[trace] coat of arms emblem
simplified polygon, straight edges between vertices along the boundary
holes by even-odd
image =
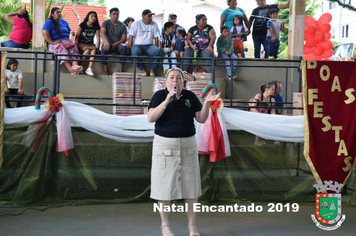
[[[311,215],[312,219],[318,228],[330,231],[339,228],[344,221],[346,216],[341,214],[341,195],[339,192],[342,188],[343,185],[336,182],[334,185],[333,181],[324,181],[325,185],[321,182],[314,185],[318,192],[316,195],[316,214]],[[337,192],[335,193],[321,193],[327,191],[327,190]]]

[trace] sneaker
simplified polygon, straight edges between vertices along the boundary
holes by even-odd
[[[227,80],[231,80],[231,77],[227,75],[226,76]]]
[[[72,72],[71,75],[78,75],[80,73],[78,72]]]
[[[236,76],[233,76],[232,80],[233,78],[233,80],[237,79],[237,75],[234,75]]]
[[[150,70],[150,76],[153,77],[155,76],[155,72],[152,70]]]
[[[79,72],[83,70],[83,67],[78,65],[74,65],[76,66],[72,66],[71,68],[73,72]]]
[[[141,76],[147,76],[147,72],[144,70],[141,71]]]
[[[276,59],[272,56],[269,56],[268,59]]]
[[[92,71],[92,68],[87,68],[87,70],[85,72],[86,74],[93,77],[94,75]]]

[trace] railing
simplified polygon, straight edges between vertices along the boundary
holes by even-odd
[[[45,86],[45,64],[46,60],[52,60],[47,58],[46,59],[46,55],[52,55],[52,59],[54,57],[53,53],[49,52],[42,52],[21,50],[17,51],[8,51],[6,52],[10,54],[15,53],[20,53],[26,55],[31,54],[35,56],[33,57],[20,57],[22,58],[9,56],[6,58],[11,59],[27,60],[34,61],[34,74],[35,78],[34,83],[34,88],[33,95],[11,95],[5,94],[5,97],[10,97],[8,98],[15,97],[13,98],[23,97],[23,99],[10,99],[7,101],[12,102],[35,102],[35,100],[38,84],[37,85],[38,77],[38,67],[39,61],[42,61],[42,72],[41,70],[42,76],[42,86]],[[44,55],[41,58],[40,55]]]
[[[277,62],[280,63],[286,63],[286,65],[252,65],[242,64],[239,62],[250,62],[252,59],[241,59],[204,58],[198,57],[199,63],[169,63],[179,65],[182,67],[185,65],[192,66],[211,66],[212,82],[215,83],[215,73],[216,67],[226,67],[225,60],[230,60],[231,71],[233,69],[233,60],[238,62],[238,67],[257,68],[274,68],[285,69],[285,81],[281,81],[285,86],[285,104],[289,106],[286,106],[285,109],[302,109],[298,108],[288,107],[294,103],[288,101],[289,97],[288,90],[288,85],[289,69],[294,69],[298,71],[299,77],[299,86],[298,90],[301,91],[302,79],[302,75],[300,67],[300,60],[268,60],[269,64]],[[61,60],[58,56],[76,56],[81,57],[84,55],[56,54],[49,52],[23,51],[8,51],[8,58],[14,58],[10,54],[15,53],[34,54],[34,58],[28,57],[18,57],[15,59],[26,60],[35,60],[34,69],[34,88],[33,95],[6,95],[6,97],[15,98],[22,97],[25,99],[9,99],[9,102],[16,102],[20,101],[25,102],[34,102],[36,94],[38,88],[37,84],[38,74],[38,61],[42,61],[42,86],[46,86],[45,81],[45,64],[46,60],[54,60],[53,75],[53,90],[54,94],[60,93],[60,84],[61,78],[60,68]],[[168,58],[164,57],[130,56],[108,55],[86,55],[86,57],[94,57],[95,62],[119,63],[122,58],[126,59],[125,63],[133,64],[133,75],[136,79],[136,67],[138,60],[142,60],[144,64],[166,64],[161,61],[155,62],[148,61],[148,60],[157,59],[162,60]],[[234,80],[231,80],[230,93],[230,99],[224,99],[224,106],[242,109],[249,109],[257,106],[248,106],[249,101],[234,101],[233,97],[234,91],[233,84]],[[103,102],[93,103],[83,103],[88,105],[105,106],[148,106],[136,104],[136,80],[134,80],[133,97],[133,103],[130,105],[102,103]],[[102,97],[97,97],[65,96],[66,99],[82,99],[105,100],[112,100],[112,98]],[[266,59],[253,59],[255,61],[266,62]],[[110,60],[101,60],[102,57],[110,58]],[[88,59],[79,61],[86,62],[90,62],[91,60]],[[205,60],[212,61],[208,65]],[[46,55],[51,55],[51,58],[46,58]],[[192,60],[195,58],[182,58]],[[294,63],[297,65],[290,65],[290,63]],[[39,57],[39,55],[43,55],[43,57]],[[204,60],[204,64],[200,62]],[[69,61],[76,61],[74,60],[66,60]]]

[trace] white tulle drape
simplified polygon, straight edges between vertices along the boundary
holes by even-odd
[[[86,105],[80,103],[68,101],[63,102],[66,109],[66,113],[70,120],[74,126],[80,126],[90,131],[107,138],[122,142],[149,142],[153,140],[154,130],[154,123],[149,123],[146,115],[124,116],[117,116],[108,114]],[[228,124],[228,127],[234,126],[235,128],[243,130],[265,139],[289,142],[304,142],[304,116],[289,116],[262,114],[244,111],[228,108],[223,108],[221,115],[222,120]],[[32,107],[26,107],[10,109],[5,109],[5,124],[30,123],[40,121],[45,115],[47,111],[42,105],[41,110],[36,110]],[[202,135],[197,127],[197,139]]]

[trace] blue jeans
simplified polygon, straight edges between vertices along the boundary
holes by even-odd
[[[272,37],[271,36],[267,36],[268,52],[268,57],[272,56],[276,59],[277,59],[278,49],[279,51],[280,42],[277,38],[275,42],[273,42],[271,41]]]
[[[9,41],[5,41],[1,42],[1,47],[16,48],[30,49],[29,48],[29,44],[18,44],[12,41],[13,40],[7,40]]]
[[[228,77],[232,78],[232,72],[233,74],[236,70],[237,62],[237,60],[234,60],[233,63],[233,69],[231,74],[231,69],[230,60],[225,60],[226,69]],[[227,56],[224,52],[221,56],[221,58],[226,59],[237,59],[237,56],[233,53],[232,52],[231,56]]]
[[[116,46],[115,50],[112,50],[111,47],[108,51],[104,50],[104,42],[101,49],[101,55],[107,55],[111,53],[112,52],[114,52],[119,55],[128,55],[128,49],[126,45],[122,43]],[[120,62],[123,65],[126,59],[127,58],[120,58]],[[108,60],[108,58],[107,57],[103,57],[103,60]],[[108,63],[106,62],[102,62],[103,65],[105,65]]]
[[[254,57],[256,58],[260,58],[261,49],[261,45],[262,43],[265,53],[265,54],[264,58],[268,58],[268,48],[266,44],[266,36],[264,35],[252,35],[253,40],[254,44]]]
[[[210,53],[205,49],[198,51],[197,58],[200,57],[209,57],[213,58],[214,54],[215,53]],[[194,55],[194,50],[192,48],[188,47],[185,51],[184,53],[184,57],[193,57]],[[190,63],[192,59],[184,59],[183,61],[184,65],[183,69],[184,71],[188,71],[189,65],[186,64],[189,63]],[[206,60],[206,64],[210,66],[208,66],[208,71],[210,72],[212,71],[212,67],[211,65],[212,61],[210,60]]]
[[[131,49],[131,55],[134,56],[141,56],[144,54],[145,54],[150,57],[154,57],[161,56],[162,52],[161,51],[157,46],[152,44],[153,45],[133,45]],[[146,69],[141,59],[138,59],[137,62],[137,66],[141,71]],[[156,67],[157,69],[157,64],[153,64],[150,64],[150,70],[155,71]],[[152,59],[151,62],[157,62],[160,60],[158,59]]]
[[[173,51],[166,54],[164,54],[162,55],[166,58],[164,60],[163,58],[163,63],[166,63],[164,64],[163,65],[163,72],[165,72],[165,70],[170,68],[169,59],[167,58],[171,58],[170,60],[172,64],[172,68],[178,67],[177,66],[177,65],[173,63],[177,63],[177,60],[174,58],[176,58],[176,54],[174,50]]]

